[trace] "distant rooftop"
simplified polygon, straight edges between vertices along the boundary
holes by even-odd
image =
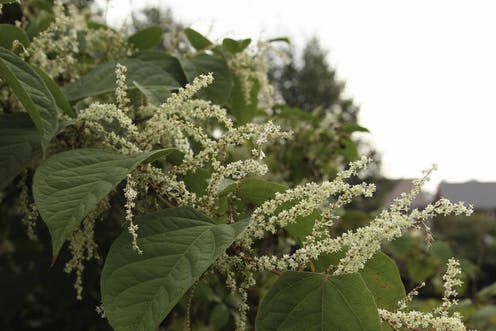
[[[496,182],[486,182],[472,181],[461,183],[449,183],[444,181],[440,183],[438,190],[438,196],[446,198],[453,202],[463,201],[472,204],[476,210],[496,210]]]

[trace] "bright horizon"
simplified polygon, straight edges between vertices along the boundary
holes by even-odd
[[[419,1],[401,2],[389,0],[369,1],[307,1],[303,7],[300,2],[276,0],[268,1],[203,1],[183,0],[157,1],[130,1],[110,1],[107,14],[108,21],[114,25],[125,23],[131,7],[137,10],[152,4],[170,7],[176,19],[215,40],[225,37],[263,39],[285,35],[290,37],[297,48],[301,49],[305,40],[317,35],[323,47],[329,50],[329,61],[336,70],[340,79],[346,81],[346,93],[360,105],[360,123],[370,129],[373,143],[382,154],[384,175],[394,178],[413,178],[421,175],[421,171],[436,163],[439,167],[427,189],[434,190],[440,181],[458,182],[470,180],[496,181],[496,175],[490,142],[496,140],[495,120],[496,100],[493,91],[496,87],[496,46],[493,41],[496,33],[496,20],[492,17],[496,10],[496,3],[489,1]]]

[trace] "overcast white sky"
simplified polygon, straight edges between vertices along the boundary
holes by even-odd
[[[337,68],[339,77],[347,82],[346,91],[361,105],[360,122],[370,129],[373,143],[383,153],[384,173],[392,177],[416,177],[434,162],[440,166],[428,188],[433,189],[440,180],[459,181],[474,179],[485,181],[496,181],[495,152],[493,144],[496,140],[495,120],[496,116],[496,1],[417,0],[413,1],[384,0],[368,1],[351,0],[346,1],[314,0],[298,1],[284,0],[195,0],[145,1],[115,0],[110,2],[108,16],[109,22],[124,22],[132,5],[134,10],[147,5],[158,4],[171,7],[176,18],[215,40],[225,37],[244,38],[266,38],[289,35],[297,46],[315,34],[330,52],[328,61]]]

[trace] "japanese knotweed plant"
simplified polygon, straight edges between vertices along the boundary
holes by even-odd
[[[10,30],[14,38],[3,39],[0,51],[1,106],[0,125],[0,161],[2,173],[0,189],[18,185],[18,205],[31,238],[35,238],[38,214],[50,232],[54,264],[65,243],[72,256],[65,264],[65,270],[76,274],[75,288],[78,299],[84,295],[82,277],[86,260],[104,258],[101,283],[102,312],[115,330],[156,330],[177,305],[185,300],[184,327],[194,328],[194,317],[189,312],[197,285],[203,280],[216,274],[237,299],[236,330],[251,328],[246,315],[256,306],[249,302],[248,291],[256,287],[261,274],[272,273],[278,277],[261,300],[255,320],[254,330],[465,330],[461,315],[450,308],[456,303],[459,263],[451,258],[443,278],[445,290],[441,305],[428,313],[408,308],[417,288],[407,295],[394,262],[381,251],[381,244],[395,239],[412,229],[422,229],[430,242],[429,220],[438,215],[471,214],[471,207],[441,199],[420,210],[409,208],[433,169],[414,182],[412,190],[403,194],[365,226],[336,235],[331,229],[340,221],[340,212],[356,197],[372,197],[376,186],[368,183],[350,184],[349,180],[365,168],[370,160],[363,158],[350,163],[329,180],[290,187],[269,181],[266,146],[284,148],[293,135],[274,124],[264,107],[271,107],[271,92],[264,58],[270,44],[264,43],[250,49],[250,40],[225,39],[217,45],[192,29],[184,31],[192,46],[190,53],[177,55],[151,49],[162,42],[162,32],[153,27],[138,32],[127,39],[105,26],[92,27],[76,8],[55,2],[53,24],[28,38],[22,27],[30,22],[0,27],[0,34]],[[104,257],[94,239],[96,222],[110,222],[117,214],[123,230]],[[289,250],[270,244],[275,238],[294,238]]]

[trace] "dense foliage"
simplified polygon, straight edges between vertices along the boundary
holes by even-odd
[[[205,330],[375,330],[404,329],[466,330],[460,314],[452,310],[460,281],[459,263],[451,256],[444,267],[442,302],[429,312],[420,312],[409,304],[417,289],[407,294],[395,262],[381,251],[381,246],[417,228],[430,241],[428,220],[440,214],[471,214],[471,208],[442,199],[419,211],[408,207],[428,179],[431,169],[389,207],[359,226],[346,226],[345,207],[356,198],[371,197],[376,186],[354,179],[371,160],[358,157],[352,132],[367,130],[356,124],[356,118],[338,120],[331,112],[311,112],[285,105],[274,105],[266,60],[278,39],[254,43],[249,39],[213,42],[192,28],[183,30],[189,46],[175,50],[170,39],[166,52],[162,27],[147,27],[127,36],[91,19],[86,11],[60,2],[30,1],[3,7],[19,16],[19,23],[0,24],[0,141],[2,237],[2,285],[9,298],[2,300],[5,329],[128,330],[184,329]],[[312,167],[318,174],[308,172],[297,159],[285,163],[307,146],[315,162]],[[74,291],[68,291],[61,270],[75,275]],[[91,319],[95,305],[106,320]],[[22,281],[26,286],[12,286]]]

